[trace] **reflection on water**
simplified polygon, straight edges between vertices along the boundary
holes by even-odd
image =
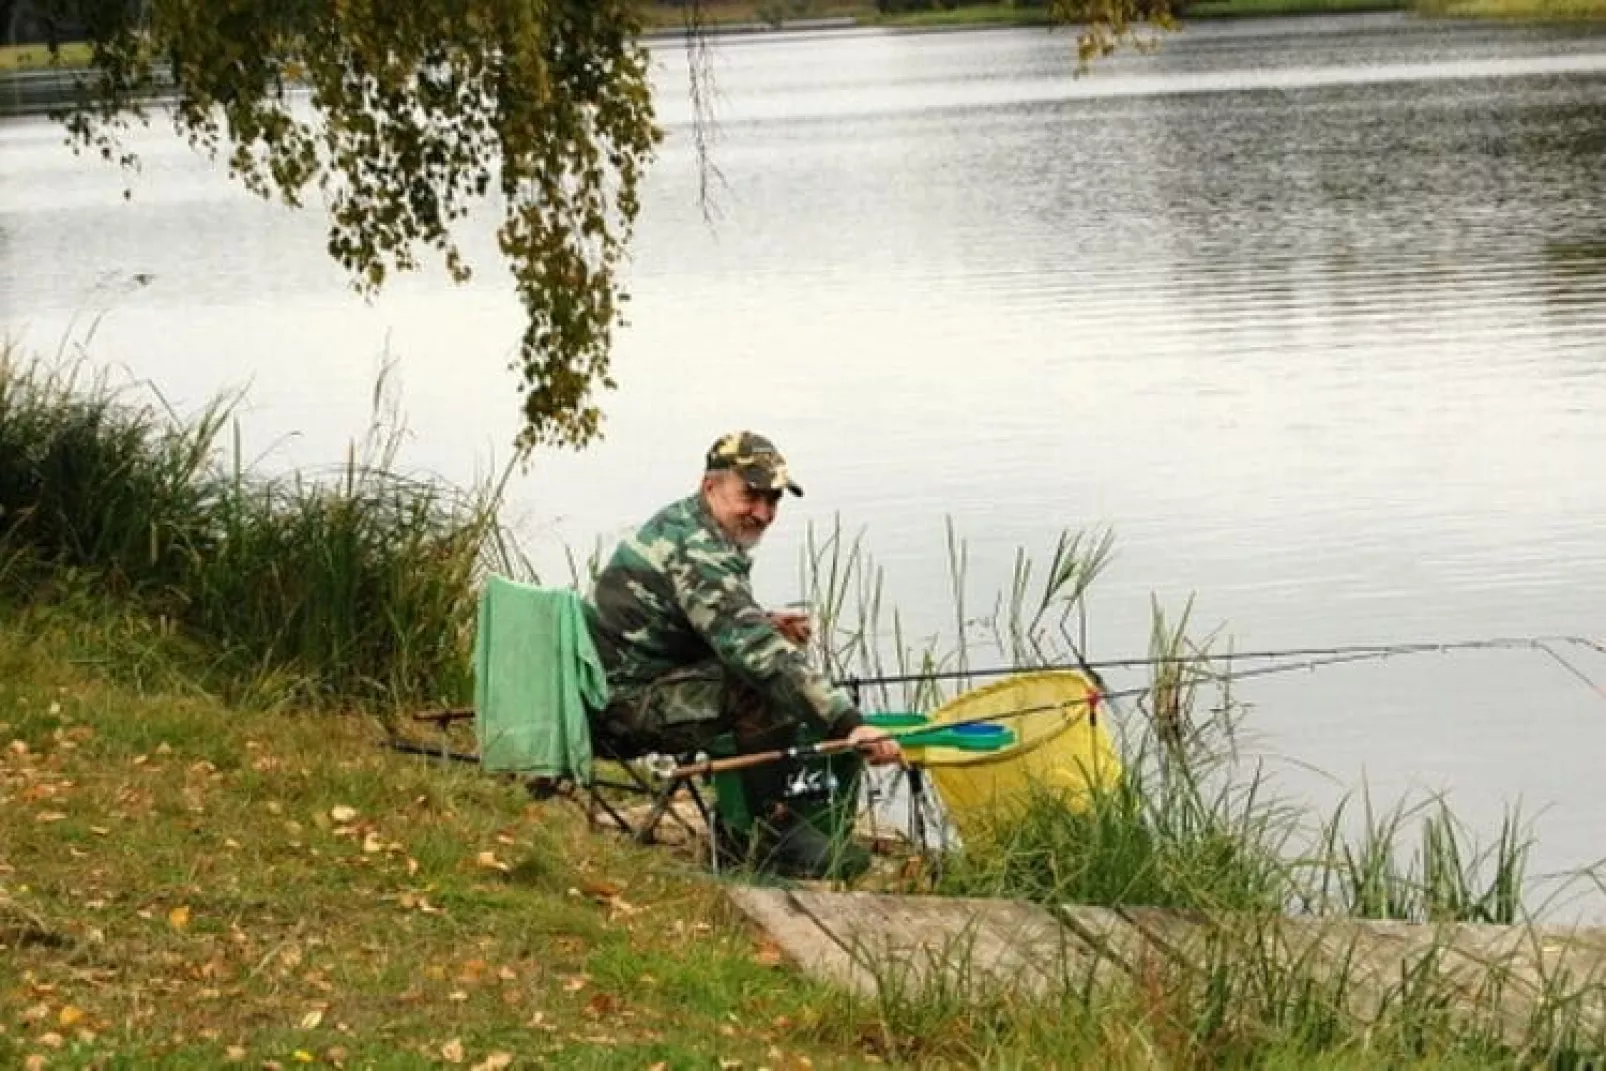
[[[515,482],[514,506],[542,561],[561,573],[559,544],[606,540],[688,486],[707,442],[726,427],[756,425],[780,441],[808,489],[764,548],[759,582],[778,602],[795,596],[801,530],[840,515],[877,553],[911,633],[936,632],[950,620],[942,518],[970,540],[974,605],[988,603],[1018,543],[1046,548],[1060,525],[1113,524],[1120,556],[1094,597],[1095,655],[1128,654],[1146,641],[1150,591],[1172,608],[1197,591],[1196,617],[1257,648],[1602,631],[1606,431],[1606,35],[1594,30],[1430,23],[1387,16],[1193,26],[1152,56],[1124,55],[1072,79],[1069,37],[1032,33],[783,35],[718,43],[720,222],[703,223],[678,51],[661,50],[667,140],[640,228],[606,442],[582,455],[545,456]],[[491,259],[491,221],[476,220],[465,239],[483,266],[474,285],[454,290],[432,274],[404,280],[371,306],[353,297],[324,255],[321,222],[253,201],[179,147],[150,134],[131,205],[116,174],[70,158],[42,120],[0,123],[0,311],[40,349],[106,303],[93,355],[153,380],[182,404],[251,381],[246,441],[276,465],[332,460],[364,419],[380,350],[399,359],[417,464],[462,480],[492,467],[517,428],[507,361],[518,336],[518,309]],[[1331,772],[1331,782],[1288,767],[1290,789],[1326,801],[1368,778],[1382,799],[1409,788],[1446,789],[1476,827],[1490,829],[1503,802],[1520,797],[1540,818],[1540,870],[1606,856],[1594,816],[1606,800],[1592,765],[1606,749],[1606,702],[1539,657],[1426,658],[1246,684],[1258,747]],[[151,285],[106,296],[137,272]]]

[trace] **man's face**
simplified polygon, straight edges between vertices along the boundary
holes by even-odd
[[[754,490],[733,472],[725,471],[707,474],[703,481],[703,494],[714,520],[727,537],[745,549],[755,548],[777,514],[781,491]]]

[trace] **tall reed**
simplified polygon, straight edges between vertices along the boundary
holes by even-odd
[[[1508,815],[1492,845],[1481,847],[1442,801],[1383,810],[1340,808],[1318,819],[1273,794],[1262,768],[1241,756],[1237,738],[1245,712],[1238,702],[1230,652],[1214,632],[1197,639],[1192,598],[1173,614],[1155,600],[1151,606],[1148,681],[1133,702],[1115,704],[1113,721],[1121,739],[1126,776],[1076,806],[1051,793],[1034,793],[945,861],[941,892],[1017,896],[1052,902],[1267,911],[1409,920],[1512,922],[1521,918],[1528,841],[1516,812]],[[1110,532],[1064,532],[1055,540],[1043,570],[1024,548],[1016,551],[1006,589],[987,601],[971,590],[969,549],[950,523],[946,530],[953,631],[912,638],[884,595],[884,573],[857,537],[848,538],[839,524],[806,537],[801,580],[821,619],[817,654],[837,678],[858,682],[866,706],[930,711],[973,682],[966,676],[978,650],[1023,668],[1087,661],[1089,592],[1114,555]],[[872,683],[887,676],[912,678],[889,684]]]
[[[496,481],[463,491],[397,470],[401,427],[381,377],[372,425],[338,470],[325,476],[261,476],[243,467],[237,437],[224,449],[238,397],[219,399],[189,418],[80,364],[49,366],[0,348],[0,564],[0,595],[19,600],[47,595],[75,577],[111,598],[128,599],[180,627],[208,653],[207,678],[223,691],[268,690],[278,698],[325,704],[413,702],[463,698],[468,692],[477,575],[487,564],[519,572],[516,547],[495,520],[503,485]]]

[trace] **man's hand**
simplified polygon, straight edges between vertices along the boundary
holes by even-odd
[[[897,741],[891,738],[886,731],[878,727],[867,725],[860,725],[851,731],[846,739],[863,751],[870,765],[884,765],[901,761],[902,751]]]
[[[768,615],[770,621],[782,635],[790,641],[800,646],[807,646],[812,636],[812,623],[808,614],[794,611],[775,611]]]

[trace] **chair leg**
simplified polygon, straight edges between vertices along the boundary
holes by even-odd
[[[643,844],[651,843],[657,826],[666,813],[671,815],[685,828],[685,819],[673,811],[672,805],[675,795],[690,782],[685,776],[672,779],[656,793],[654,804],[635,835],[637,842]],[[689,832],[694,832],[687,827]]]

